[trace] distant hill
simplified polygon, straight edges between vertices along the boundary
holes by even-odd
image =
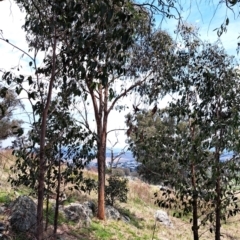
[[[128,151],[126,152],[120,156],[120,160],[118,161],[123,162],[129,161],[130,162],[134,162],[135,160],[131,151]],[[117,156],[120,152],[121,154],[121,149],[114,149],[113,154],[114,152],[114,156]],[[112,152],[108,151],[106,153],[106,158],[109,159],[111,158],[111,153]]]

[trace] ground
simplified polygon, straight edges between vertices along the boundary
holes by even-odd
[[[159,187],[147,184],[138,179],[134,180],[130,180],[128,184],[129,190],[127,203],[116,203],[116,208],[118,208],[120,212],[126,215],[130,218],[130,222],[128,223],[121,221],[107,220],[101,221],[94,217],[90,226],[86,227],[80,226],[79,224],[67,222],[66,220],[61,219],[58,229],[58,239],[65,240],[120,240],[126,239],[131,240],[147,240],[151,239],[160,240],[187,240],[193,239],[191,230],[190,215],[182,218],[173,217],[173,210],[165,209],[161,209],[168,213],[173,224],[173,227],[166,227],[159,222],[155,222],[154,214],[160,208],[154,204],[154,192],[159,190]],[[3,152],[0,161],[0,184],[0,206],[13,200],[22,194],[27,194],[31,191],[25,187],[13,188],[7,180],[10,173],[11,175],[10,168],[11,164],[14,164],[14,160],[9,152]],[[240,215],[228,218],[226,223],[222,222],[222,240],[240,240]],[[91,200],[96,202],[97,196],[94,191],[90,195],[77,191],[73,192],[68,192],[68,198],[72,201],[82,201]],[[209,231],[210,226],[200,227],[200,239],[205,240],[214,239],[214,234]],[[0,215],[0,222],[5,222],[7,223],[10,212],[7,210]],[[27,239],[11,232],[11,228],[7,233],[11,238],[9,239],[23,240]],[[52,235],[53,227],[50,225],[45,233],[46,239],[54,239]],[[84,175],[97,179],[96,172],[85,171]]]

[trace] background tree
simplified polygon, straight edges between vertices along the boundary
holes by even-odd
[[[0,127],[1,131],[0,136],[0,140],[4,140],[9,137],[14,136],[14,134],[22,132],[21,131],[21,125],[23,121],[16,119],[12,119],[15,118],[14,113],[16,110],[23,107],[21,102],[17,97],[17,96],[13,91],[2,86],[1,88],[0,86]]]
[[[229,161],[223,163],[221,160],[221,153],[225,151],[239,151],[237,141],[238,137],[236,134],[239,128],[239,96],[238,92],[239,82],[239,73],[236,67],[237,65],[233,57],[228,56],[219,45],[204,44],[191,35],[192,27],[184,25],[181,33],[186,44],[186,54],[182,60],[182,65],[177,72],[176,78],[172,85],[168,85],[177,92],[176,101],[170,104],[171,115],[177,116],[188,121],[188,130],[184,139],[181,144],[181,149],[178,149],[179,156],[179,160],[185,160],[189,167],[191,190],[190,194],[192,198],[193,226],[194,239],[198,239],[198,228],[197,219],[199,214],[198,211],[201,201],[197,201],[202,195],[201,191],[205,185],[207,193],[207,200],[211,199],[213,206],[208,213],[203,212],[207,220],[215,224],[215,239],[220,239],[220,221],[226,217],[224,213],[227,206],[233,204],[235,198],[234,193],[229,194],[228,190],[231,183],[230,179],[232,178],[238,181],[238,168],[235,157]],[[205,171],[210,168],[210,174]],[[214,187],[214,193],[210,190]],[[185,189],[184,193],[188,192]],[[215,187],[211,184],[214,183]]]
[[[158,206],[173,207],[182,207],[176,203],[181,199],[184,214],[192,213],[194,239],[199,239],[199,232],[198,218],[202,218],[202,224],[209,220],[215,227],[215,239],[220,239],[220,220],[226,218],[227,206],[235,206],[235,215],[238,211],[235,194],[228,191],[232,184],[231,179],[238,182],[238,166],[236,162],[238,158],[234,157],[230,160],[225,162],[221,162],[221,152],[226,151],[238,151],[239,111],[239,74],[236,63],[233,57],[229,57],[219,45],[204,44],[196,37],[196,33],[191,34],[194,29],[188,25],[184,25],[180,31],[184,43],[186,47],[184,52],[177,51],[173,59],[175,67],[168,72],[173,76],[157,83],[161,92],[174,94],[175,101],[171,102],[168,111],[169,116],[176,121],[173,129],[169,129],[171,140],[165,138],[165,132],[159,131],[159,136],[155,137],[147,134],[155,134],[158,124],[151,115],[137,115],[138,124],[132,125],[131,115],[127,117],[130,133],[137,133],[130,138],[134,140],[132,146],[136,156],[146,155],[145,162],[155,159],[154,166],[158,158],[152,157],[152,153],[159,152],[162,168],[165,162],[175,162],[174,167],[170,172],[175,174],[175,178],[167,178],[176,191],[177,201],[173,199],[171,190],[164,193],[166,200],[157,200]],[[149,97],[157,97],[159,93],[156,85]],[[152,150],[153,146],[156,146],[157,151]],[[199,211],[203,205],[204,211]],[[209,202],[213,205],[206,207]],[[147,143],[142,139],[147,138]]]
[[[130,148],[136,160],[143,164],[138,167],[139,174],[147,181],[157,184],[162,184],[168,180],[175,178],[175,170],[172,170],[172,166],[173,166],[180,171],[181,166],[177,167],[177,163],[173,156],[176,153],[172,147],[172,142],[175,141],[177,124],[176,119],[169,116],[166,109],[164,110],[159,110],[153,114],[152,110],[143,110],[138,112],[135,116],[130,114],[126,115],[126,123],[129,129],[129,138],[128,143],[130,144]]]
[[[110,154],[109,170],[110,174],[112,174],[112,171],[113,165],[117,167],[118,164],[122,156],[123,155],[124,155],[126,151],[127,145],[123,148],[122,148],[120,152],[116,153],[114,153],[114,148],[118,142],[118,136],[116,132],[115,133],[116,140],[112,145],[111,140],[108,139],[109,143],[111,144],[111,148],[107,148],[110,152],[111,156]]]

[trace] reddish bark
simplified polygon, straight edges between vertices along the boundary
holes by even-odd
[[[53,85],[55,77],[56,63],[56,50],[57,40],[55,36],[53,43],[53,48],[52,67],[51,76],[49,84],[47,99],[43,112],[41,125],[40,136],[40,147],[39,164],[38,185],[38,195],[37,216],[37,231],[36,236],[37,240],[42,240],[43,238],[43,203],[44,197],[45,175],[46,170],[45,151],[45,147],[46,125],[49,107],[51,102]],[[56,32],[55,35],[56,37]]]

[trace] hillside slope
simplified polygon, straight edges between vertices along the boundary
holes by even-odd
[[[81,239],[90,240],[120,240],[124,239],[135,240],[153,239],[158,240],[188,240],[192,239],[190,216],[181,219],[173,217],[173,210],[162,209],[168,213],[173,224],[173,227],[168,227],[159,222],[156,222],[154,215],[159,208],[154,204],[154,192],[159,190],[157,187],[145,183],[138,179],[133,180],[129,180],[128,186],[129,188],[127,203],[117,203],[115,207],[122,213],[130,218],[130,222],[127,223],[121,220],[117,221],[112,220],[100,221],[95,217],[92,220],[90,227],[80,227],[79,225],[61,218],[58,233],[61,240],[76,240]],[[9,151],[2,151],[0,161],[0,205],[2,206],[8,204],[22,194],[29,195],[30,190],[25,187],[18,188],[18,189],[11,187],[7,180],[10,173],[10,166],[13,165],[15,160]],[[226,224],[222,222],[222,239],[240,239],[240,215],[230,218]],[[72,192],[68,191],[67,196],[70,202],[82,202],[88,200],[95,202],[97,201],[97,196],[95,192],[93,192],[89,195],[78,191]],[[205,240],[214,239],[214,235],[209,232],[209,227],[200,228],[201,239]],[[5,211],[0,214],[0,222],[7,223],[9,216],[9,212]],[[6,233],[13,239],[27,239],[10,231]],[[85,175],[96,179],[96,173],[91,171],[85,171]],[[46,237],[51,235],[52,227],[49,227],[46,233]]]

